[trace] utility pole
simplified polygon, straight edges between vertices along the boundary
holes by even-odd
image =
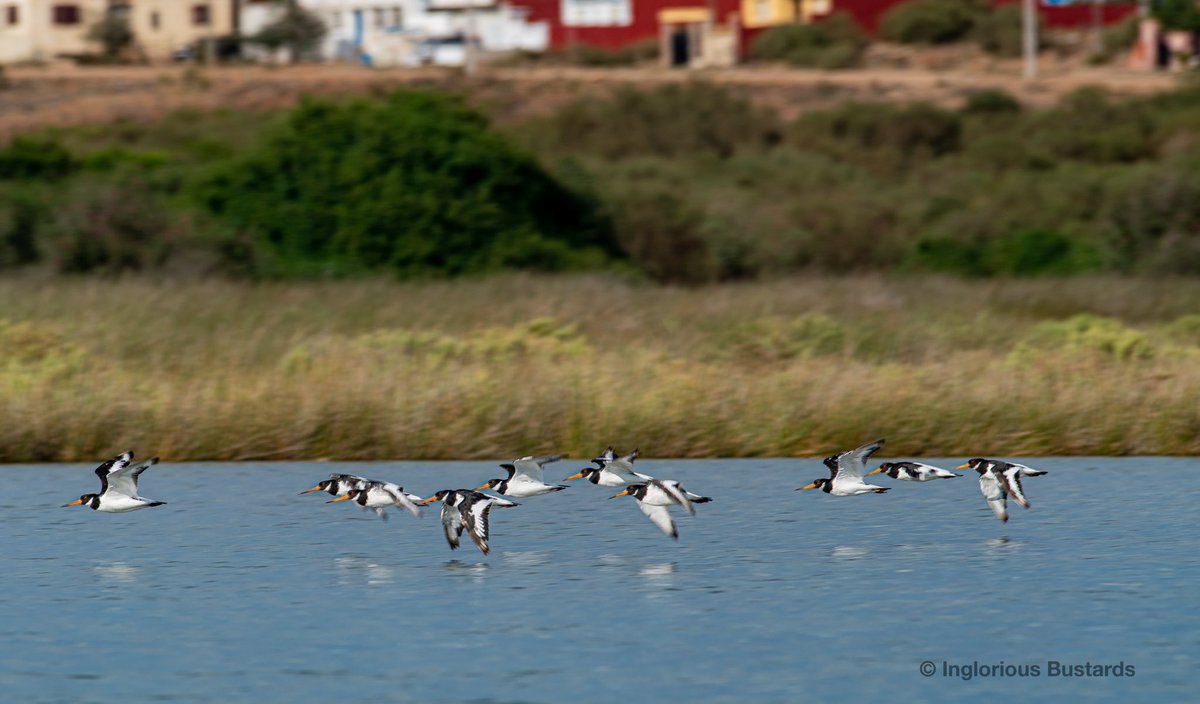
[[[1023,0],[1023,38],[1024,60],[1024,79],[1031,80],[1037,77],[1037,13],[1036,0]]]
[[[1102,6],[1103,0],[1092,0],[1091,9],[1092,33],[1091,41],[1092,45],[1092,54],[1098,57],[1103,55],[1105,51],[1103,33]]]
[[[466,12],[467,26],[465,50],[465,74],[469,77],[474,77],[477,73],[477,60],[475,42],[475,37],[476,33],[474,7],[475,0],[467,0],[467,7]]]

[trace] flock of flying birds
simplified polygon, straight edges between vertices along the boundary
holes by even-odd
[[[509,499],[533,497],[567,489],[568,485],[544,483],[544,465],[561,460],[563,455],[524,457],[499,466],[507,472],[505,479],[493,479],[474,489],[442,489],[427,499],[407,492],[398,484],[346,474],[334,474],[303,493],[324,492],[335,497],[326,503],[351,501],[387,520],[386,508],[402,508],[420,517],[421,507],[435,501],[441,501],[441,522],[450,549],[457,549],[464,530],[483,554],[489,554],[489,514],[492,507],[509,508],[520,505]],[[677,540],[678,532],[669,507],[678,506],[694,516],[694,505],[709,502],[713,499],[689,492],[675,479],[658,479],[633,470],[638,451],[619,457],[611,446],[592,462],[596,467],[587,467],[563,480],[585,479],[598,486],[624,488],[609,499],[632,495],[643,513],[664,533]],[[836,497],[888,492],[887,488],[866,483],[865,477],[881,473],[898,480],[922,482],[963,476],[954,472],[917,462],[886,462],[872,472],[866,472],[866,461],[885,443],[883,439],[824,459],[830,474],[796,490],[818,489]],[[166,504],[138,496],[138,476],[159,462],[157,457],[134,465],[132,452],[126,452],[101,464],[95,471],[101,482],[101,492],[85,495],[63,507],[85,505],[96,511],[119,513]],[[1030,508],[1021,484],[1021,476],[1041,476],[1048,472],[1019,464],[975,457],[954,469],[974,469],[979,475],[979,488],[996,517],[1007,523],[1007,500],[1008,496],[1025,508]],[[502,496],[482,492],[489,489]]]

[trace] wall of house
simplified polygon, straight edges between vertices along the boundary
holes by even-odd
[[[233,0],[128,0],[130,7],[130,23],[139,46],[150,61],[165,61],[170,59],[174,51],[206,38],[231,35],[234,30]]]
[[[844,11],[850,13],[869,33],[878,34],[879,24],[884,14],[893,7],[900,4],[906,0],[829,0],[829,12]],[[1092,19],[1092,8],[1090,3],[1082,2],[1074,5],[1049,7],[1041,4],[1039,0],[1038,12],[1047,27],[1056,28],[1077,28],[1090,26]],[[1135,3],[1111,4],[1102,6],[1102,21],[1106,24],[1116,23],[1138,9]],[[990,0],[991,4],[998,5],[1018,3],[1022,0]]]
[[[660,37],[659,15],[661,11],[684,8],[706,8],[715,11],[718,24],[725,24],[731,15],[740,15],[743,0],[511,0],[513,6],[527,9],[529,20],[547,22],[550,29],[549,41],[553,48],[564,48],[581,44],[613,49],[620,48],[639,41],[656,40]]]
[[[94,51],[99,47],[87,40],[88,30],[105,15],[107,0],[0,0],[0,62],[46,61],[67,55],[77,55]],[[76,22],[64,23],[66,18],[60,15],[56,21],[55,6],[74,7]]]

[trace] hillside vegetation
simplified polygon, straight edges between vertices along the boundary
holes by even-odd
[[[355,276],[383,270],[402,277],[445,276],[513,268],[545,271],[618,268],[661,281],[689,283],[771,278],[799,272],[922,271],[967,276],[1054,276],[1096,273],[1192,275],[1200,271],[1200,87],[1152,97],[1117,100],[1094,88],[1074,93],[1053,109],[1030,111],[1003,92],[976,91],[956,110],[924,104],[854,103],[788,121],[719,87],[697,81],[581,98],[548,115],[490,128],[485,116],[452,96],[422,89],[347,100],[312,100],[290,112],[193,111],[148,124],[118,123],[27,134],[0,151],[0,267],[31,267],[63,272],[141,271],[257,278]]]

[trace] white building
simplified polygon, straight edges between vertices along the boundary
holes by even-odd
[[[87,37],[91,26],[103,18],[108,6],[107,0],[81,0],[74,2],[51,2],[47,0],[0,0],[0,63],[27,61],[46,61],[65,56],[78,55],[96,51],[98,46]]]
[[[460,65],[465,61],[466,37],[476,37],[482,51],[545,50],[549,44],[549,27],[547,23],[527,23],[524,9],[511,7],[497,0],[299,0],[302,6],[319,17],[329,29],[319,53],[327,60],[362,61],[378,66],[414,65],[420,63]],[[242,5],[241,31],[250,37],[279,16],[283,6],[268,0],[246,0]]]

